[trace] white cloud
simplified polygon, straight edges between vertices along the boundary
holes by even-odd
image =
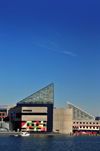
[[[51,41],[48,42],[53,43],[51,44],[57,48],[54,48],[46,46],[39,44],[37,44],[33,43],[33,44],[42,48],[50,50],[55,51],[66,54],[76,57],[77,55],[71,52],[67,51],[61,51],[61,49],[55,44]]]
[[[68,54],[74,56],[78,56],[75,54],[67,51],[63,51],[63,53]]]

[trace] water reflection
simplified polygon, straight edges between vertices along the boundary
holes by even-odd
[[[100,149],[100,137],[98,136],[87,136],[69,137],[64,137],[58,136],[60,137],[55,136],[37,135],[33,135],[35,136],[25,137],[14,137],[4,136],[0,136],[0,151],[6,151],[4,150],[11,151],[30,151],[28,150],[35,151],[53,151],[85,151],[83,150],[90,151],[99,151]]]

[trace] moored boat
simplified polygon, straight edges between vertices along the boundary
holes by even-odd
[[[23,132],[19,135],[24,136],[30,136],[30,133],[26,132]]]

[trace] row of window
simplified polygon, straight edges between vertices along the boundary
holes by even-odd
[[[87,127],[83,126],[83,127],[80,126],[80,128],[85,128],[90,129],[98,129],[98,127]]]
[[[73,126],[74,130],[75,129],[81,128],[80,129],[82,128],[91,129],[99,129],[99,127],[93,127],[81,126],[79,127]]]
[[[5,113],[0,113],[0,116],[5,116],[7,114]]]
[[[73,122],[73,124],[98,124],[98,122]]]
[[[0,112],[7,112],[7,110],[1,109],[0,108]]]

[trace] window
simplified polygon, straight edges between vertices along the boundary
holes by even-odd
[[[91,127],[90,128],[91,130]]]
[[[47,113],[21,113],[21,115],[47,115]]]
[[[78,125],[78,122],[77,123]]]
[[[88,122],[85,123],[88,124]]]
[[[90,123],[91,125],[91,122]]]
[[[95,123],[98,124],[98,123],[99,122]]]
[[[75,124],[75,122],[72,123]]]
[[[95,129],[95,127],[92,128]]]
[[[82,128],[82,126],[79,127]]]
[[[86,127],[87,129],[89,128],[87,127]]]
[[[95,124],[95,122],[92,123]]]
[[[22,110],[28,112],[32,112],[32,110]]]
[[[85,122],[82,123],[85,124]]]
[[[98,130],[98,127],[97,128]]]
[[[82,122],[79,123],[82,124]]]
[[[21,118],[21,113],[16,113],[16,118]]]
[[[82,127],[85,128],[85,126]]]

